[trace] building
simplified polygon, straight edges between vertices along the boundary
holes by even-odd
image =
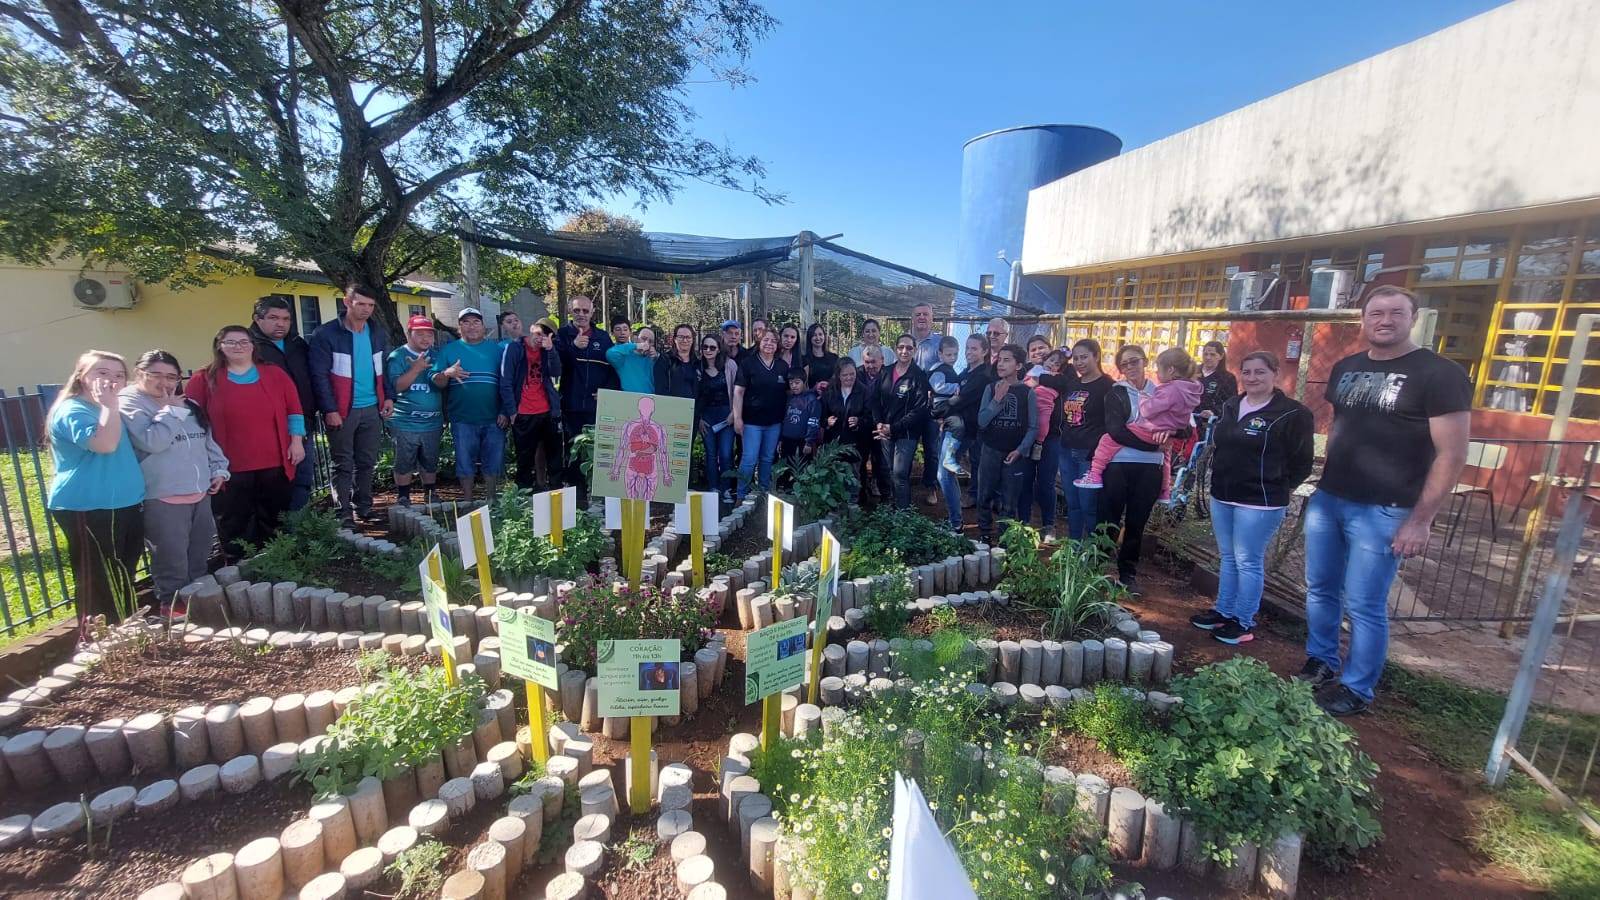
[[[1025,275],[1067,277],[1066,336],[1095,335],[1109,350],[1129,341],[1153,349],[1225,339],[1233,365],[1249,350],[1270,349],[1287,359],[1284,388],[1302,388],[1317,409],[1329,365],[1359,345],[1354,306],[1371,284],[1402,284],[1417,290],[1436,315],[1431,341],[1437,351],[1461,364],[1475,384],[1474,436],[1544,437],[1567,365],[1584,365],[1573,413],[1577,437],[1600,440],[1600,352],[1581,362],[1567,358],[1577,316],[1600,311],[1600,40],[1600,4],[1589,0],[1516,0],[1494,10],[1036,188],[1029,195],[1022,258]],[[1302,316],[1228,316],[1229,309],[1301,310]]]
[[[198,368],[209,361],[215,331],[227,324],[250,325],[254,302],[267,295],[281,295],[291,300],[296,329],[303,334],[343,313],[342,293],[306,262],[252,268],[239,266],[230,274],[204,286],[180,290],[166,284],[134,284],[126,273],[100,266],[85,267],[81,260],[65,259],[48,266],[31,266],[0,259],[0,295],[8,298],[4,320],[0,322],[0,390],[64,382],[78,354],[90,348],[114,351],[132,360],[148,349],[161,348],[174,353],[185,368]],[[401,316],[433,312],[433,303],[450,301],[451,293],[404,281],[390,287]],[[78,286],[84,279],[99,283],[100,288]],[[444,322],[454,325],[453,312]]]

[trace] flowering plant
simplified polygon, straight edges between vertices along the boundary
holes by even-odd
[[[603,640],[678,639],[685,654],[691,654],[710,637],[716,614],[713,603],[688,591],[673,596],[650,584],[635,588],[624,583],[600,585],[585,577],[568,595],[562,604],[557,624],[557,638],[563,644],[561,659],[571,668],[594,672],[596,645]]]

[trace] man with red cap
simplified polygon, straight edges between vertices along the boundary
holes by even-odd
[[[442,391],[433,383],[432,376],[437,369],[434,351],[435,331],[431,318],[422,314],[410,317],[407,327],[407,342],[390,353],[386,360],[385,377],[390,396],[396,399],[388,424],[394,446],[394,477],[400,505],[410,506],[414,473],[420,472],[426,502],[435,502],[436,481],[443,422],[442,407]]]

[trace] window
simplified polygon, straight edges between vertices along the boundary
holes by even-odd
[[[1600,314],[1600,216],[1586,220],[1531,224],[1505,235],[1461,235],[1459,242],[1457,280],[1467,283],[1486,273],[1499,280],[1491,288],[1496,294],[1477,378],[1478,405],[1487,408],[1550,415],[1555,411],[1568,365],[1578,317],[1588,313]],[[1583,360],[1572,412],[1573,418],[1600,421],[1600,359],[1591,348],[1590,359]],[[1426,250],[1445,244],[1444,238],[1430,241]],[[1488,260],[1487,267],[1468,267],[1474,260]]]
[[[308,295],[300,295],[299,300],[299,333],[303,336],[307,336],[322,324],[319,297]]]
[[[427,314],[426,311],[425,306],[420,304],[408,304],[408,316],[423,316]]]

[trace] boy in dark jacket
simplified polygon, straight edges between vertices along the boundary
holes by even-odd
[[[790,369],[788,376],[789,397],[780,431],[779,452],[780,458],[790,460],[811,456],[821,439],[821,406],[817,394],[807,386],[806,372],[800,368]]]
[[[262,361],[285,370],[295,385],[305,415],[309,439],[315,421],[317,406],[310,373],[309,345],[302,336],[294,332],[291,302],[286,295],[270,295],[257,301],[253,310],[253,322],[248,331]],[[289,511],[301,509],[308,503],[312,492],[315,461],[315,442],[308,439],[305,443],[305,456],[298,465],[292,485]]]

